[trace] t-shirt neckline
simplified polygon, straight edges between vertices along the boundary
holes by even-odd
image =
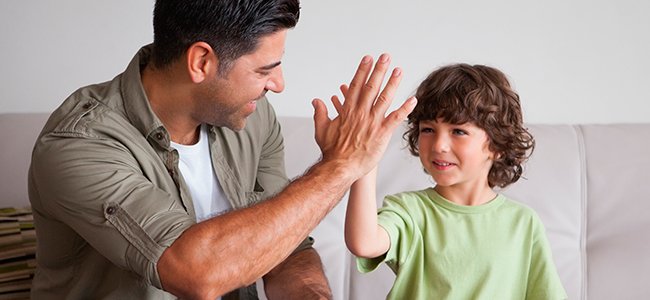
[[[491,200],[483,204],[474,206],[462,205],[453,202],[447,199],[442,196],[432,187],[425,190],[430,199],[440,206],[448,210],[468,214],[475,214],[487,212],[492,210],[499,206],[504,202],[506,198],[501,194],[497,194],[497,196]]]

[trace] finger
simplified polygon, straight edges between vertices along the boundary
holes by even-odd
[[[412,112],[415,107],[417,103],[417,99],[415,97],[411,97],[404,102],[399,108],[392,112],[386,117],[384,121],[384,125],[391,131],[392,131],[403,121],[407,119],[408,115]]]
[[[362,58],[362,59],[350,83],[346,99],[357,99],[360,93],[362,88],[365,84],[372,68],[372,62],[373,60],[371,56],[367,55]],[[351,106],[353,107],[357,105],[356,101],[345,101],[346,106]]]
[[[343,105],[338,96],[334,95],[331,99],[332,102],[336,110],[339,115],[342,113],[343,109]],[[339,88],[343,95],[344,99],[347,97],[348,86],[346,84],[342,84]]]
[[[315,99],[312,101],[312,105],[314,108],[314,114],[313,118],[314,120],[315,134],[315,138],[318,144],[321,145],[321,142],[324,141],[325,134],[331,120],[329,119],[328,114],[327,108],[323,101],[319,99]]]
[[[340,91],[341,91],[344,97],[344,98],[348,96],[347,95],[349,89],[348,85],[344,84],[343,83],[340,87]]]
[[[338,114],[340,115],[343,109],[343,106],[338,96],[335,95],[331,97],[331,101],[335,108]]]
[[[372,110],[375,114],[379,115],[384,116],[386,112],[389,108],[394,98],[394,95],[401,81],[402,77],[402,70],[399,68],[395,68],[391,74],[388,81],[376,100]]]
[[[369,78],[363,87],[362,94],[361,93],[360,103],[363,103],[367,108],[371,108],[374,103],[379,92],[390,62],[390,55],[384,52],[379,58],[376,63],[374,68]]]

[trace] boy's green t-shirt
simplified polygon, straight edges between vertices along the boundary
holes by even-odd
[[[500,195],[488,203],[477,206],[461,206],[446,200],[431,188],[422,191],[408,192],[386,197],[378,213],[379,225],[386,229],[390,237],[391,245],[387,253],[383,256],[372,259],[357,258],[357,267],[362,272],[370,272],[383,262],[387,263],[396,274],[396,279],[387,299],[517,299],[567,299],[566,294],[557,273],[542,223],[533,210]]]

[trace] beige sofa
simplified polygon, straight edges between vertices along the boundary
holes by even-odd
[[[650,175],[650,124],[588,125],[529,125],[537,141],[537,148],[525,170],[524,178],[503,193],[534,208],[545,224],[557,267],[570,299],[631,299],[650,299]],[[394,277],[385,265],[371,274],[361,274],[356,271],[353,258],[344,246],[343,225],[346,198],[341,202],[313,232],[335,299],[383,299],[390,288]],[[0,190],[3,194],[0,206],[29,205],[26,190],[26,174],[33,142],[47,116],[43,114],[2,114],[0,118],[0,140],[4,143],[0,152]],[[404,146],[400,131],[395,134],[381,163],[378,179],[379,204],[383,195],[406,190],[419,189],[432,184],[428,177],[422,172],[418,160],[410,156]],[[313,126],[310,118],[282,117],[281,121],[286,142],[287,171],[290,176],[296,176],[318,159],[319,153],[313,139]]]

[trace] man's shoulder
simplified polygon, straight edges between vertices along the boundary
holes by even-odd
[[[85,137],[90,138],[99,136],[102,128],[114,126],[125,121],[125,115],[119,87],[119,75],[115,79],[102,83],[90,85],[80,88],[71,94],[50,116],[43,129],[42,135],[49,134],[72,137]]]

